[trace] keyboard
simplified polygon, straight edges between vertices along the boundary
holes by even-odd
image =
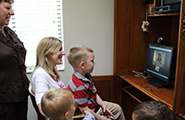
[[[164,85],[154,80],[150,80],[146,82],[153,86],[157,88],[161,88],[165,86]]]

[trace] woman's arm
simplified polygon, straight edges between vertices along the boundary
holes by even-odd
[[[39,75],[35,77],[35,98],[37,105],[41,103],[42,96],[43,96],[45,92],[46,92],[50,89],[49,86],[50,83],[48,81],[46,76],[42,75]]]
[[[36,105],[38,106],[39,111],[41,114],[41,115],[45,116],[45,115],[42,110],[41,105],[41,104]]]
[[[42,70],[43,69],[37,69],[33,75],[32,78],[32,84],[33,88],[32,86],[35,96],[35,100],[40,113],[44,116],[45,116],[41,108],[41,101],[42,97],[46,91],[47,92],[49,89],[49,85],[48,78],[44,73]]]

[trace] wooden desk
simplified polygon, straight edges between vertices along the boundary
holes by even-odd
[[[155,100],[160,101],[166,104],[172,109],[173,109],[173,105],[174,101],[173,100],[174,90],[172,89],[161,88],[157,88],[147,83],[148,79],[145,79],[141,77],[136,77],[132,75],[128,75],[126,76],[120,76],[123,80],[123,82],[127,82],[128,83],[135,88],[142,92],[149,97]],[[153,91],[151,91],[144,87],[144,85],[151,89]],[[126,87],[128,86],[123,86]]]
[[[168,105],[171,110],[173,110],[173,105],[174,101],[173,97],[174,93],[174,89],[173,88],[169,89],[165,88],[157,88],[147,83],[148,79],[145,79],[141,77],[136,77],[133,75],[120,75],[120,77],[122,80],[122,106],[125,113],[126,118],[127,120],[131,120],[132,113],[134,109],[137,104],[142,102],[144,101],[155,100],[160,101]],[[180,114],[179,116],[181,116]]]

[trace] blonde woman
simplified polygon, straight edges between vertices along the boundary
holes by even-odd
[[[42,115],[45,116],[42,111],[41,108],[41,99],[45,92],[46,92],[49,90],[59,88],[63,88],[65,87],[63,83],[60,79],[60,76],[57,70],[56,65],[62,64],[62,58],[65,54],[62,48],[62,41],[59,40],[59,39],[52,37],[44,37],[39,43],[37,47],[36,56],[36,65],[34,70],[32,74],[32,82],[31,80],[32,91],[33,91],[35,95],[35,99],[39,110]]]

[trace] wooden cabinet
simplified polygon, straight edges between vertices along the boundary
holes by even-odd
[[[183,29],[185,29],[183,24],[185,12],[185,1],[181,0],[181,9],[179,13],[154,14],[147,13],[147,19],[150,23],[148,32],[143,32],[141,28],[142,22],[146,20],[146,10],[150,8],[145,4],[144,0],[114,0],[114,75],[117,76],[115,84],[116,84],[116,93],[122,95],[121,89],[124,91],[123,101],[127,102],[131,99],[135,99],[134,94],[120,85],[123,80],[125,84],[129,84],[132,88],[137,90],[139,93],[144,94],[144,97],[147,98],[161,101],[167,104],[172,110],[174,114],[180,114],[185,113],[185,52],[185,38]],[[144,79],[133,76],[132,70],[142,72],[143,68],[146,63],[146,60],[148,44],[157,44],[157,38],[163,37],[165,45],[170,46],[177,47],[176,75],[174,89],[168,89],[164,88],[160,89],[152,88],[152,91],[147,90],[144,86],[145,84],[148,85]],[[157,6],[160,2],[160,0],[154,0],[154,5],[152,6]],[[123,102],[119,100],[117,102],[121,104]],[[138,98],[137,102],[143,102],[139,100]],[[120,95],[115,97],[120,98]]]

